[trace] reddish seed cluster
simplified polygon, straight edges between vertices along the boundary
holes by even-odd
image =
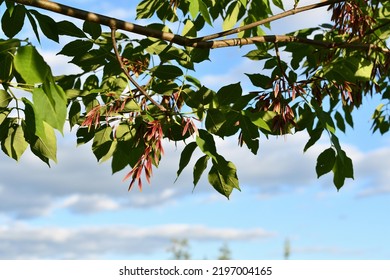
[[[122,57],[122,62],[125,67],[126,67],[128,72],[131,72],[137,77],[143,73],[148,68],[149,64],[149,59],[146,57],[142,57],[138,59],[132,60],[130,60],[124,57]]]
[[[129,191],[136,182],[137,182],[140,189],[142,189],[142,182],[141,175],[144,170],[146,180],[150,183],[150,179],[152,175],[152,165],[158,166],[161,156],[165,152],[162,145],[163,133],[160,121],[155,120],[148,123],[146,127],[146,131],[142,137],[145,145],[146,146],[142,155],[129,173],[125,176],[124,181],[131,177],[132,179],[129,186]]]
[[[278,77],[275,81],[273,85],[273,91],[270,93],[265,93],[258,96],[255,110],[260,111],[272,111],[278,114],[272,120],[271,128],[274,133],[285,134],[290,131],[291,126],[296,126],[294,119],[295,115],[289,104],[290,100],[294,100],[296,97],[301,95],[305,93],[302,85],[298,84],[294,84],[291,86],[289,86],[285,78],[280,78]]]
[[[350,40],[355,36],[362,38],[374,23],[375,21],[373,18],[363,12],[362,7],[367,7],[368,0],[359,0],[357,1],[347,1],[330,5],[329,9],[332,9],[333,12],[331,20],[335,22],[334,29],[338,30],[339,34],[350,34]]]

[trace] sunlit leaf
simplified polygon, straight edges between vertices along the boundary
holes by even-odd
[[[55,162],[57,162],[57,158],[56,154],[57,150],[57,143],[55,134],[54,130],[50,125],[43,121],[43,125],[45,137],[36,137],[34,142],[30,143],[30,147],[33,153],[38,156],[42,160],[48,164],[49,164],[48,160],[50,159],[54,161]]]
[[[2,141],[1,145],[2,151],[10,157],[18,161],[28,146],[28,144],[24,136],[23,128],[19,125],[15,123],[12,123],[8,130],[8,136]]]
[[[50,69],[40,54],[36,50],[33,46],[24,46],[19,48],[16,55],[14,59],[14,64],[15,68],[25,81],[30,84],[42,83],[51,73]]]
[[[213,136],[208,132],[206,130],[200,129],[199,128],[199,133],[197,137],[196,138],[196,142],[198,146],[204,154],[208,155],[209,157],[213,158],[217,155],[215,143]]]
[[[3,90],[0,90],[0,108],[4,108],[8,106],[8,105],[12,99],[12,98],[7,91]]]
[[[33,101],[36,108],[40,108],[36,112],[37,115],[39,115],[39,118],[46,122],[54,128],[62,132],[64,124],[66,119],[67,111],[66,106],[67,102],[66,101],[65,94],[62,89],[58,86],[54,84],[50,84],[47,90],[43,90],[43,88],[38,88],[34,89],[33,94]]]

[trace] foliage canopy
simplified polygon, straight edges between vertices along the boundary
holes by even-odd
[[[18,161],[27,148],[47,164],[56,160],[56,130],[62,133],[65,122],[77,129],[77,144],[83,144],[92,141],[92,150],[98,161],[110,160],[113,173],[128,167],[129,189],[135,184],[142,188],[142,177],[150,181],[153,166],[158,166],[164,151],[161,140],[184,141],[186,145],[181,154],[177,176],[187,167],[195,150],[199,149],[203,154],[193,166],[193,182],[195,187],[207,169],[209,183],[222,195],[229,197],[233,189],[240,189],[236,166],[217,151],[214,137],[237,137],[240,146],[245,146],[254,154],[258,153],[260,136],[283,135],[306,130],[309,136],[305,151],[315,144],[323,134],[328,134],[331,145],[318,156],[316,170],[318,177],[332,172],[335,186],[340,190],[346,178],[353,178],[353,163],[340,145],[337,134],[354,125],[351,112],[362,104],[365,96],[381,95],[382,101],[373,114],[372,130],[383,134],[389,131],[390,116],[389,111],[390,89],[389,80],[390,50],[388,46],[390,33],[390,1],[370,0],[325,1],[302,7],[297,0],[291,10],[284,10],[285,1],[216,0],[142,0],[137,7],[137,19],[149,19],[156,22],[145,27],[44,0],[1,1],[1,24],[4,37],[0,41],[0,139],[2,152]],[[209,59],[210,52],[215,48],[226,47],[238,48],[243,45],[253,46],[244,58],[263,62],[267,73],[246,73],[253,86],[253,92],[244,92],[240,83],[223,85],[218,91],[211,90],[194,76],[196,65]],[[82,72],[69,75],[53,76],[51,69],[30,40],[18,39],[18,34],[25,28],[32,30],[39,43],[43,35],[56,43],[62,35],[71,38],[58,54],[69,57],[69,61],[80,68]],[[295,14],[326,6],[331,13],[333,22],[283,35],[269,34],[270,22]],[[68,20],[56,22],[52,17],[42,13],[42,9],[84,20],[81,27]],[[221,28],[220,32],[198,37],[211,27]],[[180,34],[176,34],[169,28],[175,24],[180,27]],[[132,39],[129,31],[143,36]],[[272,14],[276,7],[283,12]]]

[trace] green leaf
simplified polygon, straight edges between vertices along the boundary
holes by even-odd
[[[342,115],[338,112],[335,113],[336,124],[339,129],[345,133],[346,129],[344,118],[343,119]]]
[[[366,81],[370,81],[371,79],[373,67],[374,65],[370,61],[363,59],[359,61],[359,62],[357,70],[355,73],[355,78],[356,76],[359,80]]]
[[[210,49],[208,48],[203,49],[199,48],[193,48],[190,53],[191,61],[195,63],[199,63],[205,61],[205,60],[209,60]]]
[[[45,121],[54,128],[58,130],[62,133],[67,113],[67,105],[66,96],[62,89],[56,84],[50,83],[47,89],[39,88],[35,88],[33,92],[33,101],[35,108],[37,108],[36,114],[44,121]]]
[[[155,67],[150,71],[152,71],[154,76],[161,79],[174,79],[179,76],[183,76],[183,72],[179,67],[171,65],[162,65]]]
[[[36,50],[33,46],[24,46],[19,48],[15,56],[14,61],[14,66],[17,71],[27,83],[33,85],[45,81],[48,76],[51,76],[51,72],[49,67],[46,63],[42,57]]]
[[[93,142],[92,146],[92,150],[96,157],[98,161],[99,161],[109,153],[113,140],[112,135],[113,131],[111,127],[112,126],[106,125],[108,126],[102,127],[96,131]]]
[[[208,132],[206,130],[200,129],[198,131],[198,135],[196,138],[196,142],[198,146],[204,154],[208,155],[209,157],[214,158],[217,154],[216,148],[213,136]]]
[[[343,186],[346,178],[354,178],[353,171],[353,164],[351,159],[346,155],[345,151],[341,150],[339,154],[337,155],[335,164],[333,168],[334,177],[333,180],[334,184],[338,190]]]
[[[36,37],[38,41],[39,43],[40,41],[40,36],[38,31],[38,27],[36,22],[34,18],[28,10],[27,9],[27,13],[26,14],[28,18],[33,30]]]
[[[335,164],[336,158],[336,153],[334,149],[333,148],[329,148],[325,150],[318,156],[317,160],[316,169],[317,176],[318,178],[325,174],[331,172]]]
[[[60,52],[57,54],[60,54],[68,56],[77,56],[84,53],[88,52],[93,46],[93,44],[91,41],[81,40],[74,40],[64,46]]]
[[[112,160],[111,164],[112,172],[113,174],[131,165],[135,161],[137,161],[143,152],[142,146],[138,147],[133,147],[130,141],[117,141],[116,149],[115,150],[112,156]]]
[[[11,111],[11,110],[7,108],[5,109],[1,109],[0,112],[0,135],[2,131],[1,130],[1,125],[2,125],[4,121],[6,121],[8,116]],[[0,140],[1,142],[1,138],[0,136]]]
[[[43,121],[36,112],[40,111],[35,108],[33,103],[29,100],[26,98],[22,98],[22,102],[23,102],[25,107],[24,111],[25,117],[25,121],[26,139],[31,143],[36,141],[36,137],[46,138],[45,131]]]
[[[353,56],[349,57],[341,57],[335,60],[324,68],[324,74],[327,79],[331,80],[335,80],[341,82],[348,81],[352,82],[356,82],[356,80],[367,81],[371,79],[372,70],[373,68],[373,64],[365,58],[357,56]]]
[[[0,108],[6,108],[12,99],[11,95],[6,91],[4,90],[0,90]]]
[[[29,12],[33,14],[37,20],[40,27],[44,35],[48,38],[58,43],[59,41],[59,36],[57,27],[57,23],[50,17],[42,14],[34,10],[29,10]]]
[[[94,138],[95,132],[95,131],[94,127],[90,128],[86,127],[79,127],[76,133],[77,139],[77,145],[85,144],[87,143]]]
[[[227,15],[223,22],[223,29],[224,31],[232,29],[234,27],[238,20],[241,4],[239,1],[235,2],[230,5],[229,5],[226,15],[227,13]]]
[[[83,31],[87,33],[95,40],[99,38],[102,33],[102,30],[100,24],[99,24],[92,22],[85,21],[83,25]]]
[[[74,100],[71,105],[69,111],[68,116],[70,128],[71,128],[78,123],[80,117],[81,107],[80,102],[79,102],[76,100]]]
[[[345,120],[352,129],[354,126],[354,124],[352,116],[350,109],[346,106],[343,107],[343,108],[345,119]]]
[[[20,47],[20,40],[18,39],[10,39],[4,40],[0,39],[0,53],[5,52],[7,52],[11,50],[16,50],[16,48]]]
[[[264,130],[268,132],[272,132],[272,130],[268,123],[269,122],[276,116],[276,112],[271,111],[251,112],[250,110],[246,110],[242,111],[242,114],[250,119],[252,123],[256,125],[259,128]]]
[[[254,86],[259,87],[264,89],[268,89],[272,88],[273,85],[272,80],[270,77],[260,74],[244,74],[248,76]]]
[[[85,53],[82,53],[72,59],[71,62],[72,63],[78,66],[87,72],[92,71],[93,71],[106,64],[106,60],[108,55],[109,55],[107,52],[102,49],[93,49]]]
[[[209,12],[208,13],[207,5],[202,1],[204,0],[197,0],[199,3],[199,9],[202,16],[205,21],[211,26],[212,26],[212,23]]]
[[[191,20],[187,19],[186,18],[185,23],[182,31],[182,35],[184,36],[191,37],[196,37],[197,33],[196,28],[194,24]],[[191,1],[190,4],[194,2],[198,2],[196,1]]]
[[[262,60],[271,58],[272,56],[263,50],[259,50],[258,49],[250,51],[243,57],[246,57],[252,60],[259,61],[257,60]]]
[[[194,166],[193,175],[193,183],[194,187],[197,185],[204,171],[207,167],[208,159],[209,161],[209,156],[205,155],[198,159]]]
[[[0,142],[4,140],[8,135],[9,127],[10,129],[10,124],[13,120],[14,118],[7,117],[9,116],[10,110],[6,110],[0,113]]]
[[[235,165],[231,162],[225,160],[222,156],[218,156],[218,161],[213,161],[213,165],[208,174],[208,179],[211,185],[220,193],[229,199],[231,193],[234,188],[240,190],[239,185],[238,178],[236,173],[236,169]]]
[[[190,160],[193,153],[197,147],[197,143],[196,142],[192,142],[188,144],[187,144],[183,150],[181,154],[179,165],[179,168],[177,172],[177,176],[176,181],[184,169],[188,164]]]
[[[142,0],[137,6],[136,11],[136,15],[137,13],[136,19],[146,18],[150,18],[155,12],[159,8],[158,5],[160,6],[164,4],[159,1],[147,0]]]
[[[193,1],[189,1],[189,12],[193,20],[194,19],[197,17],[197,16],[200,10],[200,5],[199,0],[191,0]]]
[[[272,3],[277,7],[283,10],[284,10],[283,1],[281,0],[272,0]],[[299,0],[294,0],[297,2],[299,2]]]
[[[12,80],[14,76],[13,70],[13,55],[12,55],[9,53],[0,53],[0,66],[1,64],[0,71],[0,81],[3,82],[7,82]]]
[[[212,133],[220,136],[223,137],[224,135],[219,134],[221,128],[226,121],[226,115],[221,112],[220,110],[216,109],[209,109],[206,116],[205,125],[206,129]]]
[[[57,145],[56,138],[54,130],[50,125],[45,122],[43,122],[43,126],[44,132],[45,137],[38,137],[38,136],[35,138],[33,143],[30,143],[30,147],[33,153],[49,165],[49,159],[54,160],[52,161],[57,162],[56,153],[57,149]]]
[[[217,96],[218,100],[221,105],[230,105],[231,103],[235,103],[242,95],[242,88],[239,82],[235,84],[231,84],[223,87],[217,92]]]
[[[114,138],[112,142],[110,142],[110,147],[108,151],[104,153],[106,154],[104,155],[100,158],[100,162],[104,162],[111,158],[116,150],[117,144],[118,146],[118,141],[115,139]]]
[[[135,128],[133,128],[127,123],[122,123],[118,125],[115,131],[115,139],[117,139],[119,141],[130,141],[135,135],[137,133]]]
[[[306,144],[304,148],[304,152],[305,152],[318,141],[321,137],[324,130],[323,128],[319,127],[311,131],[309,131],[310,137],[310,138]]]
[[[185,92],[186,96],[186,97],[185,101],[187,105],[193,108],[198,108],[202,105],[206,105],[212,102],[214,96],[214,92],[211,90],[203,86],[198,90],[194,91]]]
[[[23,128],[15,123],[13,123],[9,128],[8,132],[8,136],[2,141],[1,146],[1,147],[5,154],[6,154],[10,157],[18,161],[28,146],[28,144],[24,136]]]
[[[11,9],[6,9],[3,15],[1,20],[2,26],[2,30],[7,37],[11,38],[18,34],[21,30],[24,24],[25,17],[26,13],[26,8],[22,5],[16,5],[12,10],[11,12]]]
[[[259,148],[259,141],[258,139],[260,135],[258,129],[249,118],[241,114],[239,122],[239,125],[241,129],[241,134],[242,140],[247,146],[251,151],[253,154],[257,154],[257,152]]]
[[[86,36],[84,32],[74,24],[72,22],[66,21],[61,21],[57,23],[58,34],[63,35],[72,36],[70,37],[86,38]]]

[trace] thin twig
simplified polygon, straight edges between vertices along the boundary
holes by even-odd
[[[144,95],[148,100],[156,106],[162,111],[166,111],[166,108],[156,102],[131,76],[124,64],[119,53],[117,46],[116,37],[115,38],[116,29],[112,28],[111,29],[111,37],[113,45],[113,48],[118,62],[123,72],[132,84],[136,87],[138,91]]]
[[[292,42],[304,44],[317,46],[325,48],[333,48],[354,49],[358,49],[373,50],[390,54],[390,50],[373,44],[357,43],[347,43],[345,42],[341,43],[322,41],[314,40],[302,37],[293,36],[287,35],[267,35],[265,36],[259,36],[248,38],[236,38],[223,40],[219,40],[204,42],[199,42],[197,47],[208,48],[218,48],[238,46],[242,46],[251,44],[262,43],[273,43],[277,42],[282,43],[290,43]]]
[[[240,32],[254,28],[289,16],[306,11],[315,9],[330,5],[334,3],[344,2],[347,0],[328,0],[330,1],[325,1],[318,3],[305,6],[298,8],[293,9],[271,16],[265,19],[248,24],[240,27],[217,33],[205,36],[192,39],[189,41],[192,43],[204,41],[208,41],[219,38],[234,34],[240,33]]]
[[[278,65],[283,76],[287,81],[288,83],[289,81],[289,79],[287,75],[286,74],[285,70],[282,65],[282,60],[281,62],[279,47],[277,42],[276,41],[274,45],[275,47],[275,52],[278,63]]]

